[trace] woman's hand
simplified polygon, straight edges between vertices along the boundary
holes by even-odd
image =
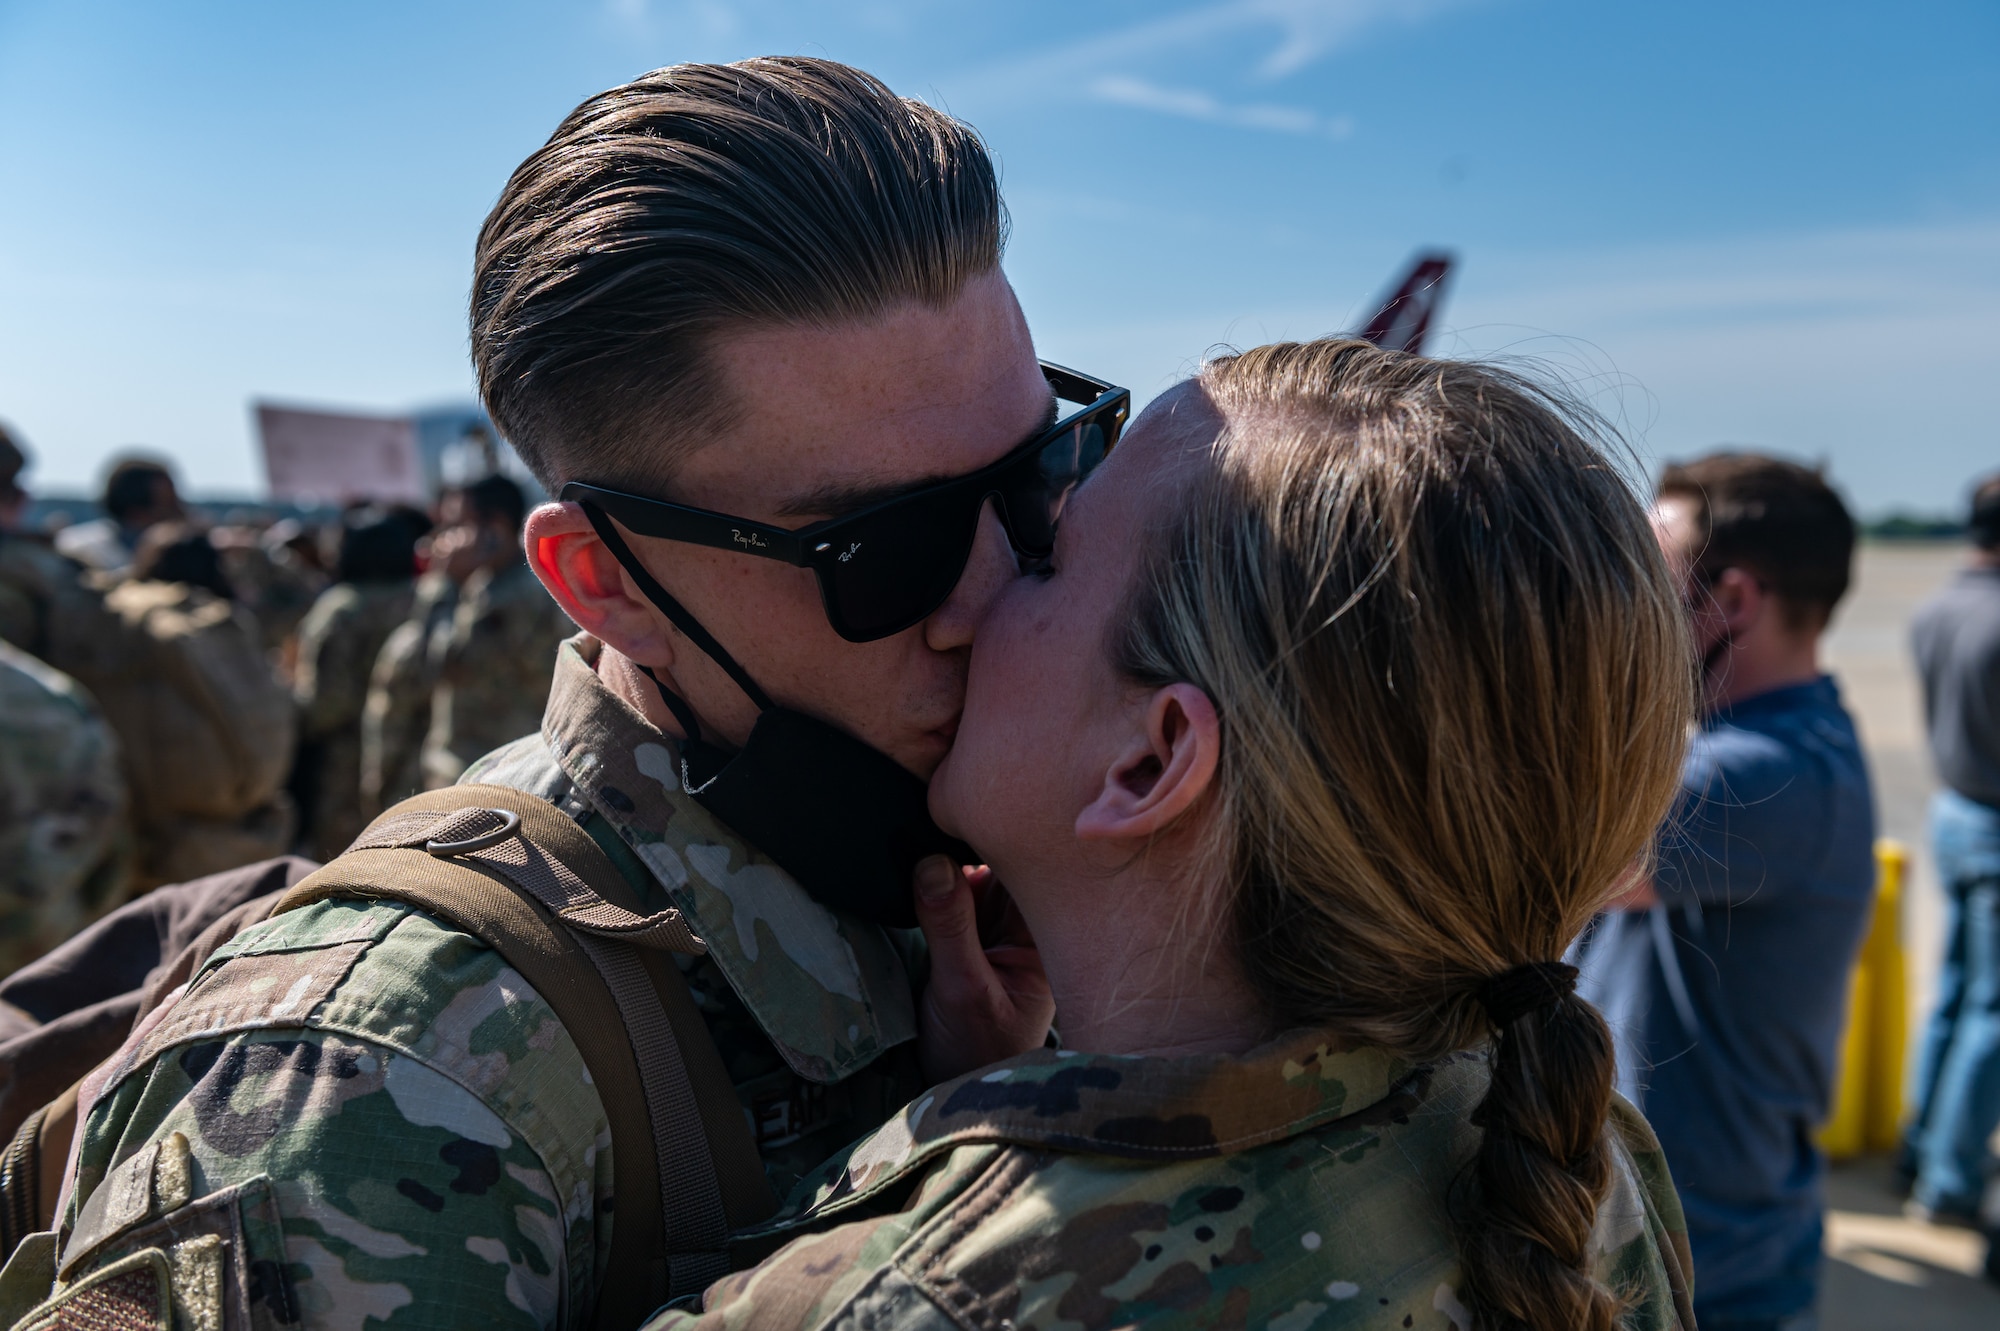
[[[916,913],[930,950],[931,970],[921,1003],[919,1051],[925,1074],[935,1083],[1043,1045],[1055,1011],[1050,988],[1027,925],[989,869],[982,866],[961,870],[942,855],[922,861],[915,873]]]

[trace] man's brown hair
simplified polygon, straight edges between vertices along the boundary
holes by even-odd
[[[0,503],[10,503],[21,494],[18,482],[20,476],[28,467],[28,458],[26,452],[16,441],[5,425],[0,423]]]
[[[1984,551],[2000,550],[2000,473],[1984,477],[1975,485],[1968,515],[1968,532],[1975,546]]]
[[[899,98],[873,76],[828,60],[789,57],[667,67],[586,100],[512,176],[479,236],[471,304],[471,341],[482,397],[495,423],[551,494],[567,479],[656,491],[675,453],[729,422],[732,411],[707,360],[707,340],[720,329],[757,324],[820,323],[873,317],[904,301],[945,305],[974,277],[998,267],[1006,227],[992,160],[972,128],[920,102]]]
[[[147,457],[129,456],[116,461],[106,479],[99,504],[110,517],[121,522],[129,516],[153,509],[162,503],[162,488],[173,485],[172,472],[165,463]]]
[[[1663,468],[1656,495],[1690,500],[1696,515],[1695,548],[1686,552],[1696,573],[1711,581],[1729,567],[1742,567],[1763,581],[1780,602],[1787,624],[1794,629],[1822,629],[1849,588],[1857,529],[1849,511],[1818,469],[1755,453],[1726,451]]]

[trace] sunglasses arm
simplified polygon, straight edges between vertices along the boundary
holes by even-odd
[[[561,489],[561,500],[599,509],[636,534],[768,558],[796,566],[808,566],[807,546],[799,533],[723,514],[607,490],[579,482],[570,482]]]

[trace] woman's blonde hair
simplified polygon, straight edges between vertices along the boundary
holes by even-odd
[[[1477,1044],[1492,1028],[1478,993],[1494,977],[1524,963],[1554,962],[1646,849],[1673,796],[1695,692],[1678,594],[1637,499],[1590,434],[1588,417],[1542,388],[1502,370],[1388,352],[1354,340],[1271,345],[1209,362],[1198,382],[1225,422],[1212,461],[1167,525],[1118,646],[1121,667],[1140,683],[1194,682],[1213,697],[1224,732],[1212,850],[1230,887],[1230,926],[1244,971],[1279,1017],[1425,1060]],[[1459,1215],[1468,1293],[1485,1327],[1609,1328],[1619,1303],[1591,1278],[1590,1236],[1611,1165],[1602,1139],[1613,1074],[1610,1038],[1598,1013],[1574,994],[1497,1030],[1480,1156]]]

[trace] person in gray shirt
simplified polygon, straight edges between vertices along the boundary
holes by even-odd
[[[1915,614],[1911,637],[1922,681],[1930,747],[1943,787],[1932,805],[1932,833],[1937,865],[1947,899],[1948,929],[1937,1000],[1920,1052],[1917,1112],[1906,1138],[1905,1165],[1913,1177],[1912,1210],[1935,1222],[1976,1223],[1991,1137],[2000,1120],[2000,474],[1975,488],[1969,527],[1975,547],[1967,566]]]

